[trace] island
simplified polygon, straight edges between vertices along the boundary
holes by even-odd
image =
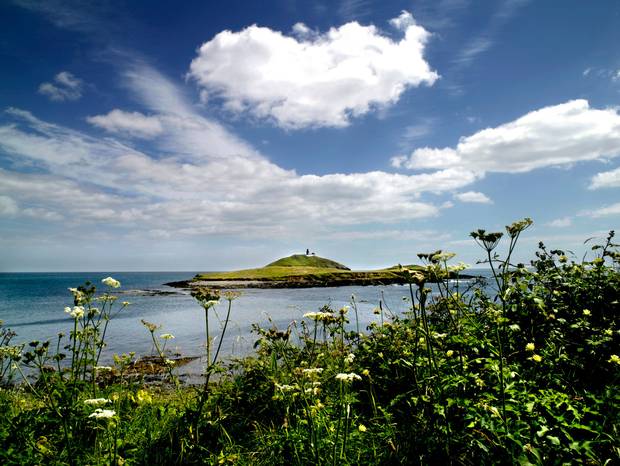
[[[362,271],[354,271],[338,262],[307,253],[309,254],[295,254],[275,261],[263,267],[258,268],[224,272],[215,272],[201,273],[189,280],[170,282],[164,285],[179,288],[207,287],[217,289],[264,288],[300,288],[323,287],[356,286],[403,284],[408,283],[400,265],[382,269]],[[423,269],[420,265],[406,265],[407,269]],[[468,279],[473,277],[460,274],[461,278]]]

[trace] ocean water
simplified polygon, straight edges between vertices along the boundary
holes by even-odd
[[[102,356],[101,363],[109,362],[114,354],[134,352],[138,355],[152,354],[152,344],[149,332],[141,323],[141,318],[161,326],[156,334],[167,333],[175,334],[175,339],[169,341],[167,348],[187,356],[200,356],[204,354],[205,336],[205,320],[204,311],[187,291],[166,287],[163,283],[187,279],[194,276],[196,272],[76,272],[72,273],[0,273],[0,321],[17,333],[14,342],[55,339],[59,332],[69,333],[73,321],[64,311],[64,306],[72,306],[72,296],[68,289],[90,281],[101,291],[108,289],[100,281],[107,276],[112,276],[121,282],[121,288],[113,292],[119,296],[118,303],[128,300],[131,304],[111,320],[106,338],[107,345]],[[222,356],[227,357],[243,356],[251,352],[257,337],[251,330],[253,322],[266,327],[274,325],[283,330],[293,321],[301,321],[304,313],[318,310],[327,303],[335,309],[351,304],[351,299],[354,295],[358,310],[360,330],[364,331],[369,324],[378,318],[373,312],[381,299],[396,315],[406,311],[408,303],[403,300],[409,296],[408,286],[382,286],[286,289],[245,289],[237,300],[233,301],[231,318],[222,347]],[[210,327],[217,346],[222,321],[225,316],[227,303],[223,300],[210,315]],[[200,372],[202,365],[199,360],[184,369],[189,372]],[[147,295],[148,290],[167,291],[174,294]],[[351,329],[355,327],[355,316],[352,308],[349,315]]]

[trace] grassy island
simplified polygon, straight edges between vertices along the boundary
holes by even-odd
[[[263,267],[224,272],[212,272],[197,274],[192,280],[168,283],[169,286],[182,287],[207,286],[213,288],[294,288],[340,286],[406,284],[406,278],[402,272],[402,267],[398,265],[389,268],[364,271],[355,271],[339,263],[329,259],[313,255],[294,254],[277,260]],[[419,270],[421,266],[407,265],[407,269]]]

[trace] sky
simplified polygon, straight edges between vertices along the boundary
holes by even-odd
[[[263,265],[279,257],[308,250],[359,269],[417,262],[416,254],[440,249],[457,253],[456,259],[473,264],[484,255],[468,234],[478,228],[497,232],[515,220],[530,216],[535,224],[523,234],[516,260],[531,260],[539,242],[570,251],[579,259],[588,246],[619,225],[620,207],[620,5],[618,1],[452,0],[346,0],[182,1],[101,1],[15,0],[0,2],[0,271],[224,270]]]

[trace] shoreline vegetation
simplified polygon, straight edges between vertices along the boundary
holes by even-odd
[[[467,266],[450,264],[454,254],[441,251],[417,254],[424,265],[398,268],[405,278],[409,296],[399,309],[390,310],[381,300],[375,309],[376,321],[360,329],[356,300],[338,310],[326,305],[281,328],[255,326],[255,354],[223,363],[220,352],[238,293],[194,286],[191,293],[204,311],[205,347],[203,379],[200,385],[184,385],[179,379],[171,343],[175,337],[156,323],[141,320],[153,343],[153,354],[141,360],[147,373],[161,376],[161,384],[149,384],[144,373],[135,377],[136,354],[113,355],[113,366],[97,365],[106,345],[106,330],[119,312],[130,312],[130,303],[116,301],[122,284],[110,276],[102,280],[103,293],[90,283],[69,289],[73,303],[64,310],[74,329],[69,335],[58,334],[57,340],[18,345],[11,343],[15,333],[0,324],[0,463],[8,465],[310,465],[424,465],[433,464],[476,465],[507,464],[536,465],[586,464],[603,466],[620,463],[620,254],[612,231],[602,244],[593,245],[590,258],[577,259],[558,249],[550,250],[542,243],[528,267],[510,261],[521,233],[532,224],[527,218],[507,226],[505,232],[472,231],[492,274],[490,289],[474,282],[460,288],[458,278]],[[224,317],[220,328],[209,328],[211,312]],[[508,241],[507,257],[500,257],[495,249],[501,241]],[[436,283],[437,293],[426,285]]]
[[[163,285],[179,288],[189,289],[199,287],[207,287],[217,289],[274,288],[299,288],[353,286],[380,286],[396,284],[404,285],[409,282],[405,270],[423,270],[422,266],[417,265],[395,266],[383,269],[364,271],[354,271],[343,265],[332,260],[308,254],[295,254],[270,263],[264,267],[225,272],[211,272],[198,274],[191,279],[166,283]],[[476,277],[469,275],[461,274],[460,279],[470,279]],[[449,277],[456,278],[456,273],[452,272]]]

